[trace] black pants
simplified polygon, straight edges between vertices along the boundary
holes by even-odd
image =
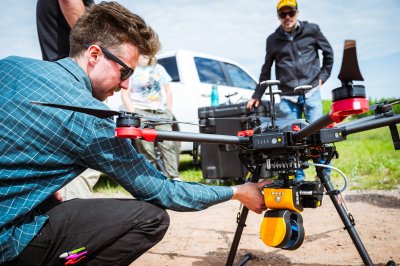
[[[65,260],[58,258],[60,254],[85,246],[88,255],[77,265],[128,265],[156,244],[164,237],[169,225],[169,216],[165,210],[154,205],[144,202],[131,199],[75,199],[54,205],[42,207],[43,211],[49,216],[49,220],[37,235],[23,251],[17,259],[8,265],[64,265]]]

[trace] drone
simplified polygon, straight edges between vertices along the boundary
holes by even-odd
[[[247,118],[247,129],[239,132],[237,136],[214,134],[156,130],[154,126],[164,123],[180,123],[143,117],[137,114],[123,111],[104,110],[40,102],[31,102],[35,104],[80,112],[102,118],[110,118],[116,116],[115,136],[119,138],[139,139],[151,142],[160,141],[185,141],[189,142],[225,145],[227,149],[239,151],[239,159],[251,175],[248,181],[256,183],[262,178],[262,170],[276,174],[277,178],[263,188],[264,199],[267,207],[260,229],[260,238],[267,246],[289,250],[294,250],[302,246],[305,235],[301,213],[304,208],[316,208],[322,205],[323,196],[329,196],[365,265],[374,265],[355,228],[354,219],[339,200],[340,193],[346,188],[347,181],[345,175],[329,163],[339,156],[334,143],[346,140],[348,135],[383,127],[389,127],[395,150],[400,150],[400,140],[397,126],[400,122],[400,114],[393,114],[392,105],[400,103],[400,100],[386,101],[370,107],[366,95],[364,85],[354,85],[353,81],[363,81],[357,59],[355,40],[346,40],[341,68],[338,77],[342,85],[332,91],[332,107],[329,113],[310,123],[300,119],[293,120],[276,118],[274,107],[274,95],[281,94],[279,90],[272,90],[273,86],[279,85],[279,80],[269,80],[261,82],[258,86],[267,86],[267,94],[270,98],[271,117],[252,115]],[[227,260],[226,265],[233,265],[249,209],[244,205],[237,219],[237,226]],[[295,170],[304,169],[315,165],[318,181],[294,181]],[[335,189],[327,172],[328,168],[339,171],[345,179],[345,184],[341,190]],[[354,121],[342,123],[347,117],[364,113],[373,110],[374,114]],[[295,90],[304,95],[312,86],[300,86]],[[247,253],[239,264],[242,265],[255,256]],[[392,260],[386,265],[396,265]],[[323,159],[324,163],[318,163]]]

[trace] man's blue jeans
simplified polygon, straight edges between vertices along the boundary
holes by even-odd
[[[305,117],[306,121],[310,123],[322,116],[322,102],[321,98],[320,89],[319,88],[311,90],[310,95],[306,95],[306,98],[302,95],[297,97],[297,102],[294,103],[295,97],[282,98],[279,106],[280,110],[285,117],[285,118],[296,119],[301,119],[302,117],[303,111],[305,111]],[[305,179],[305,175],[303,170],[296,170],[295,181],[300,181]]]
[[[282,97],[279,107],[281,111],[286,118],[297,119],[302,119],[303,109],[304,107],[305,111],[305,116],[306,120],[310,123],[322,116],[322,103],[320,91],[321,90],[317,89],[308,97],[307,96],[305,100],[303,96],[304,95],[298,96],[297,102],[293,102],[293,101]]]

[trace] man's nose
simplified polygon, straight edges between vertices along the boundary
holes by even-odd
[[[125,80],[124,80],[119,84],[122,89],[128,90],[129,86],[129,78]]]

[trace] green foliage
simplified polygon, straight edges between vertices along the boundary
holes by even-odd
[[[193,164],[193,159],[190,155],[186,154],[181,154],[180,157],[180,161],[179,172],[181,177],[184,181],[191,182],[204,182],[204,180],[202,174],[200,162],[197,164]]]
[[[336,145],[340,156],[339,160],[334,160],[334,166],[342,170],[349,178],[351,189],[395,189],[399,187],[400,183],[400,151],[394,150],[393,144],[389,129],[387,127],[355,134],[349,136],[347,141],[341,142]],[[340,176],[334,172],[333,177]]]
[[[322,100],[323,110],[323,114],[326,114],[331,110],[332,102],[331,100]]]
[[[95,192],[104,193],[120,193],[118,192],[128,193],[127,191],[114,181],[108,176],[104,174],[101,174],[99,179],[93,188],[93,189]]]

